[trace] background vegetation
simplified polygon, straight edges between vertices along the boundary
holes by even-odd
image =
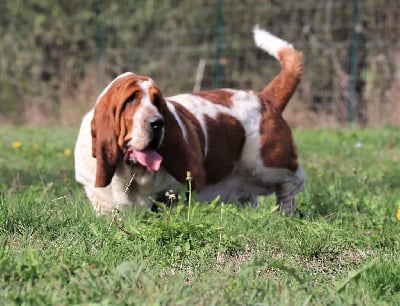
[[[296,131],[295,135],[308,178],[307,188],[297,198],[299,207],[307,215],[303,218],[281,216],[276,211],[273,197],[263,198],[259,208],[241,207],[229,203],[193,204],[188,218],[188,208],[182,203],[177,203],[170,217],[167,210],[155,214],[147,210],[137,209],[119,214],[121,222],[113,223],[111,215],[97,218],[81,187],[73,180],[73,159],[71,152],[77,130],[65,128],[47,128],[7,127],[0,128],[0,189],[0,304],[11,305],[275,305],[397,305],[400,298],[400,214],[396,218],[396,212],[400,207],[400,135],[396,128],[332,131],[326,130]]]
[[[261,89],[278,70],[277,64],[265,54],[255,49],[250,30],[258,24],[294,43],[305,54],[305,74],[295,99],[286,115],[293,125],[309,125],[345,122],[348,116],[349,86],[349,73],[352,62],[357,68],[357,98],[353,119],[363,124],[400,123],[400,84],[399,80],[400,42],[398,31],[400,24],[400,13],[397,0],[369,0],[359,1],[358,23],[355,14],[354,1],[342,0],[311,1],[213,0],[180,1],[176,0],[157,1],[153,0],[120,1],[94,0],[84,1],[16,0],[3,2],[0,18],[0,122],[39,124],[77,124],[83,114],[94,102],[97,95],[110,79],[127,70],[151,76],[157,81],[166,95],[192,90],[195,84],[195,77],[201,59],[206,62],[201,88],[206,89],[217,85]],[[350,52],[354,46],[357,51],[357,56]],[[358,32],[358,39],[354,39],[354,31]]]

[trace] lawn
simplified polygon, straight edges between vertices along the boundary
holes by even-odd
[[[262,198],[259,208],[241,207],[231,203],[196,203],[195,196],[190,209],[181,202],[175,203],[171,212],[163,208],[159,214],[139,208],[113,216],[96,216],[80,185],[74,181],[73,148],[77,130],[62,128],[37,128],[2,126],[0,132],[0,305],[273,305],[398,305],[400,298],[400,216],[396,215],[400,206],[400,132],[398,127],[370,129],[320,130],[295,130],[301,162],[308,177],[306,190],[297,196],[298,207],[305,213],[303,218],[282,216],[277,213],[273,197]]]

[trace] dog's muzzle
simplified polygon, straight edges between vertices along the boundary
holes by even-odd
[[[154,116],[149,119],[146,123],[148,128],[149,134],[149,144],[143,149],[138,150],[128,143],[125,147],[124,152],[124,159],[127,164],[138,164],[144,167],[149,171],[158,171],[160,168],[162,160],[162,156],[156,151],[160,146],[163,139],[164,133],[164,119],[160,116]]]

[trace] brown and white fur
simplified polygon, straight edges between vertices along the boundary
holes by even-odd
[[[165,192],[170,189],[177,190],[179,183],[185,182],[187,170],[192,172],[194,189],[198,192],[198,201],[210,201],[219,195],[223,201],[249,202],[256,207],[258,196],[275,193],[279,210],[291,215],[296,209],[294,195],[304,188],[305,176],[298,162],[297,151],[290,128],[283,118],[282,113],[300,81],[302,73],[302,54],[294,49],[290,44],[257,27],[253,31],[256,45],[277,59],[281,65],[281,71],[260,93],[251,90],[219,89],[178,95],[167,98],[163,97],[156,83],[150,78],[130,73],[124,73],[112,81],[98,97],[95,107],[84,117],[75,148],[76,180],[84,185],[86,192],[94,207],[100,212],[105,212],[120,204],[129,206],[136,205],[152,206],[154,200],[162,200]],[[124,192],[126,185],[130,180],[135,172],[134,183]]]

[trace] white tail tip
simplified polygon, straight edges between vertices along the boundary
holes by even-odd
[[[279,51],[283,48],[293,48],[292,44],[288,43],[288,42],[277,37],[267,31],[262,29],[257,25],[256,25],[253,30],[254,38],[256,46],[270,54],[272,56],[279,60],[279,54],[278,56]]]

